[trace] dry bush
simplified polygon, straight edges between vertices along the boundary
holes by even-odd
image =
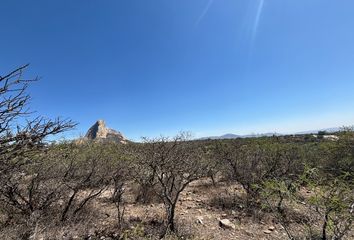
[[[65,221],[69,215],[74,216],[82,210],[87,203],[97,197],[107,188],[110,179],[106,175],[108,171],[101,162],[100,157],[100,152],[95,152],[85,153],[86,156],[76,155],[80,153],[76,151],[75,156],[67,159],[68,161],[64,163],[67,171],[64,175],[63,181],[67,189],[66,196],[64,200],[63,208],[61,216],[61,221]]]
[[[220,161],[224,163],[223,170],[224,176],[228,176],[229,181],[235,181],[243,186],[249,198],[249,203],[251,207],[259,197],[259,195],[263,181],[274,178],[286,178],[298,173],[302,168],[302,149],[300,145],[279,143],[272,140],[257,139],[255,140],[236,140],[220,142],[216,142],[214,146],[214,157],[215,161]]]
[[[67,220],[76,218],[79,214],[85,212],[85,208],[92,200],[98,196],[111,184],[112,180],[118,181],[118,175],[114,175],[116,171],[117,163],[121,156],[116,145],[108,145],[89,144],[77,145],[72,143],[50,144],[47,140],[48,136],[54,135],[73,128],[76,124],[69,120],[45,120],[39,117],[32,119],[27,107],[30,97],[26,93],[27,86],[34,80],[23,79],[22,72],[28,66],[23,66],[4,76],[0,77],[0,218],[1,229],[7,229],[8,236],[14,234],[19,238],[27,239],[41,231],[41,226],[47,227],[56,224],[59,219],[63,222]],[[16,233],[11,229],[18,229]]]
[[[272,211],[278,221],[283,227],[290,239],[298,239],[301,237],[308,239],[344,239],[351,229],[354,221],[354,197],[353,185],[348,174],[341,177],[328,179],[325,175],[320,175],[318,169],[306,168],[303,175],[298,177],[300,178],[292,182],[281,180],[274,180],[268,181],[263,184],[263,201]],[[304,197],[300,189],[303,184],[309,191],[309,195]],[[303,208],[301,212],[298,211],[299,208]]]
[[[240,194],[238,192],[227,189],[224,189],[224,191],[216,193],[210,198],[208,204],[212,207],[217,208],[223,210],[237,210],[235,209],[242,210],[244,207],[244,202],[241,198]]]
[[[61,218],[61,221],[65,221],[68,215],[74,216],[82,210],[85,206],[85,205],[99,196],[107,189],[112,186],[113,192],[112,200],[116,203],[121,199],[123,193],[122,191],[125,183],[128,179],[127,174],[129,171],[129,166],[128,162],[123,160],[123,153],[117,144],[93,143],[87,142],[89,143],[73,146],[71,148],[71,153],[66,155],[66,159],[62,160],[62,164],[66,170],[62,180],[67,189],[65,196]]]
[[[131,166],[129,162],[127,161],[120,160],[114,164],[114,172],[112,178],[112,195],[111,199],[115,206],[116,206],[117,214],[117,226],[120,231],[123,227],[124,223],[125,209],[125,203],[124,196],[126,188],[127,182],[131,180],[130,172],[131,170]]]
[[[49,212],[49,210],[59,198],[61,190],[61,185],[56,182],[56,172],[52,170],[52,163],[41,161],[41,156],[48,148],[48,142],[46,141],[49,136],[57,134],[72,128],[76,125],[73,122],[59,119],[53,120],[46,120],[40,117],[32,118],[27,106],[30,98],[26,93],[29,83],[36,80],[30,80],[24,79],[22,75],[27,65],[14,70],[5,76],[0,77],[0,190],[0,212],[6,220],[3,222],[1,227],[5,228],[12,225],[19,224],[19,229],[18,233],[20,238],[25,238],[31,235],[31,231],[36,228],[38,221]]]
[[[162,203],[162,200],[156,194],[158,186],[154,186],[143,181],[142,181],[140,177],[135,177],[135,179],[139,178],[140,183],[136,180],[135,184],[132,185],[132,190],[135,197],[135,201],[139,203],[146,204],[155,204]]]
[[[174,221],[176,205],[180,194],[188,184],[206,174],[206,166],[202,160],[203,158],[203,151],[191,141],[188,141],[188,134],[182,133],[171,139],[163,137],[155,139],[144,139],[144,143],[141,147],[136,159],[137,167],[136,171],[138,176],[148,180],[149,184],[153,186],[158,186],[158,189],[154,188],[156,194],[160,197],[164,204],[166,212],[166,230],[173,232],[176,230]]]
[[[148,150],[148,144],[130,144],[128,147],[128,151],[130,155],[134,160],[133,163],[132,174],[131,174],[136,184],[133,185],[133,191],[135,196],[135,201],[143,204],[156,203],[162,202],[156,193],[158,191],[158,187],[156,180],[156,171],[147,166],[148,161],[154,158],[154,152]]]

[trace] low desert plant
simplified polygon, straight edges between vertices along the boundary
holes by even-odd
[[[181,192],[185,189],[188,184],[198,179],[206,174],[206,166],[202,163],[203,151],[188,140],[189,135],[185,133],[182,133],[171,139],[163,137],[155,139],[144,139],[144,143],[143,150],[140,154],[137,160],[141,170],[141,175],[147,174],[147,177],[150,178],[152,185],[157,185],[156,194],[160,197],[164,204],[166,212],[166,230],[173,232],[176,230],[174,221],[176,205]]]

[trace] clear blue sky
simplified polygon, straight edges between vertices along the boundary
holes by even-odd
[[[69,117],[80,123],[77,129],[68,135],[72,136],[85,132],[89,126],[98,119],[105,119],[109,126],[121,131],[130,139],[138,139],[142,136],[170,135],[182,130],[192,131],[196,137],[229,133],[243,134],[265,132],[290,132],[354,124],[354,0],[348,0],[126,0],[55,0],[20,1],[16,0],[0,0],[0,75],[26,63],[31,63],[27,76],[39,76],[43,79],[31,87],[32,108],[41,114],[50,117],[60,116]]]

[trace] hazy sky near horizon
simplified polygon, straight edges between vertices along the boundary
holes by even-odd
[[[0,76],[25,63],[31,63],[25,76],[32,77],[38,76],[42,78],[29,89],[33,99],[30,106],[39,114],[49,117],[68,117],[79,123],[78,128],[67,135],[73,137],[84,133],[98,119],[105,119],[108,126],[123,132],[128,138],[138,140],[141,136],[172,135],[182,130],[193,132],[198,137],[229,133],[242,134],[268,132],[292,132],[354,124],[354,0],[156,0],[152,1],[140,0],[51,0],[22,1],[16,0],[1,0],[0,7]]]

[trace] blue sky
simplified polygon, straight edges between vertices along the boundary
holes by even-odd
[[[142,136],[172,135],[181,130],[192,131],[196,137],[231,133],[242,134],[266,132],[292,132],[354,124],[354,0],[156,0],[152,1],[140,0],[62,0],[58,1],[38,0],[34,1],[2,0],[0,7],[0,75],[22,64],[31,63],[26,76],[41,76],[41,81],[31,85],[32,109],[47,117],[69,117],[78,122],[80,126],[66,136],[73,137],[83,133],[98,119],[105,119],[109,126],[121,131],[130,139],[138,139]]]

